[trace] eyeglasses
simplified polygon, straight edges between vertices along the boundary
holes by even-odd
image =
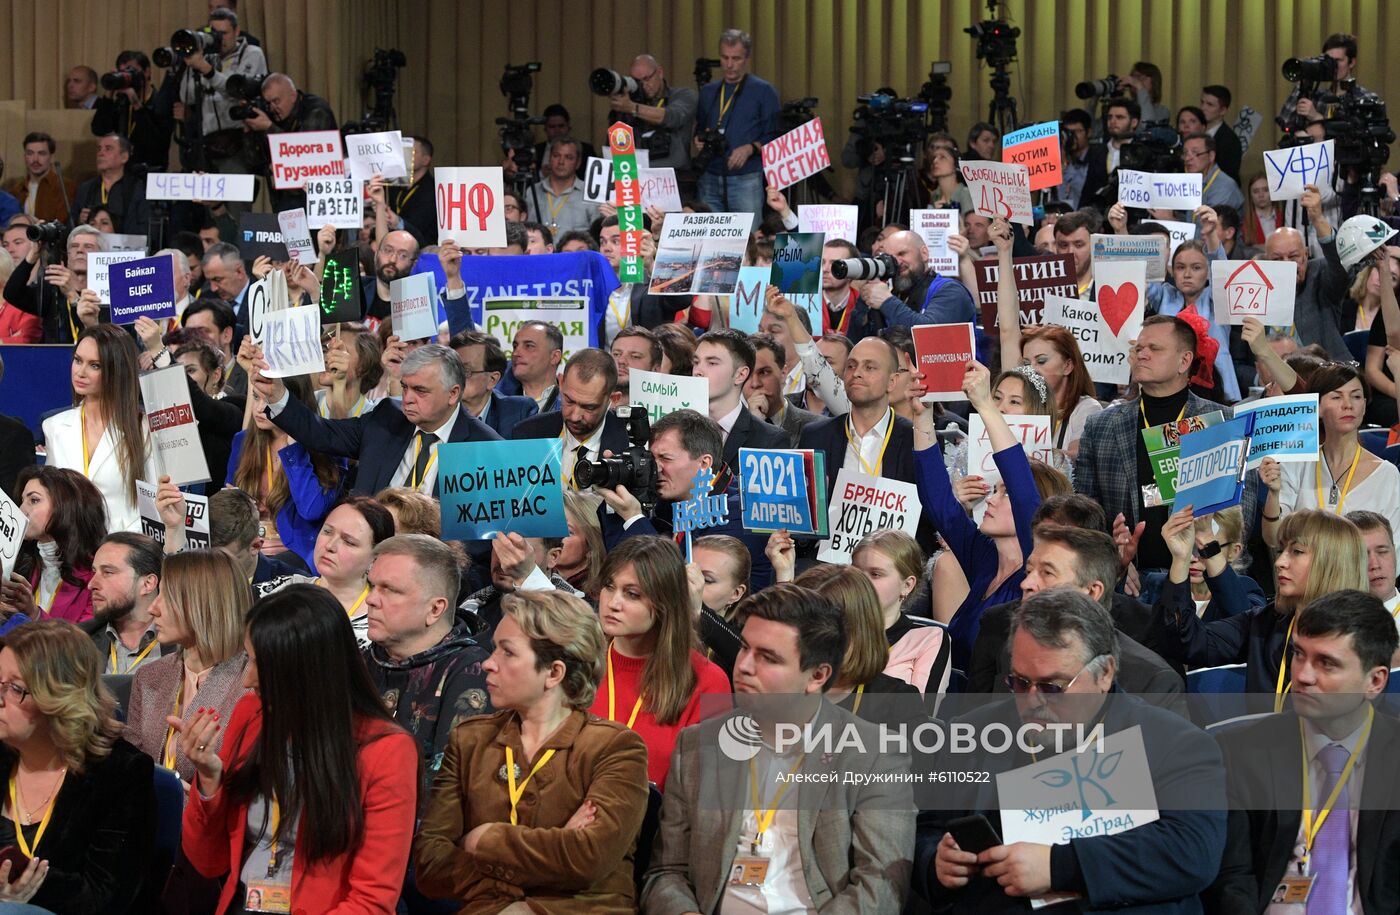
[[[29,690],[11,681],[0,681],[0,707],[6,706],[12,697],[17,705],[23,702],[26,697],[31,694]]]
[[[1032,681],[1015,673],[1008,674],[1003,678],[1006,686],[1014,694],[1027,694],[1033,688],[1043,696],[1059,695],[1068,691],[1079,678],[1106,655],[1096,655],[1087,662],[1075,676],[1068,683],[1061,685],[1052,681]]]
[[[644,82],[649,81],[655,77],[660,72],[660,68],[658,67],[649,74],[643,77],[637,78],[639,82]]]

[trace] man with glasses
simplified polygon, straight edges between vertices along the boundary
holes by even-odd
[[[956,790],[963,809],[984,816],[1001,838],[1025,816],[1021,809],[998,812],[1003,804],[1019,806],[1015,799],[1001,798],[997,776],[1076,748],[1075,732],[1101,725],[1106,739],[1138,727],[1145,753],[1135,759],[1125,754],[1121,765],[1145,767],[1140,776],[1150,778],[1159,818],[1121,831],[1096,830],[1094,835],[1052,845],[1024,841],[1000,844],[975,852],[959,848],[944,811],[920,813],[913,885],[937,910],[955,913],[1027,912],[1026,898],[1074,893],[1080,910],[1201,912],[1197,896],[1214,880],[1225,846],[1224,771],[1216,742],[1185,719],[1118,690],[1119,640],[1109,613],[1088,595],[1069,588],[1054,588],[1029,598],[1014,614],[1011,625],[1011,672],[1005,680],[1014,696],[955,719],[954,725],[971,726],[975,735],[1004,727],[1017,738],[967,754],[948,754],[949,768],[993,775],[988,781]],[[1080,769],[1098,763],[1094,739],[1073,761]],[[1117,798],[1130,804],[1134,791],[1118,780]],[[1055,733],[1068,735],[1057,749]]]
[[[516,423],[538,413],[538,405],[531,397],[499,394],[494,388],[506,370],[508,363],[505,354],[496,338],[477,331],[464,331],[450,338],[450,347],[461,357],[465,379],[462,395],[462,404],[470,414],[492,428],[503,438],[510,438]]]
[[[639,83],[640,91],[632,94],[620,93],[611,97],[611,108],[627,123],[634,127],[637,148],[649,150],[650,168],[672,167],[679,172],[690,167],[690,147],[698,98],[697,91],[689,87],[670,87],[661,64],[651,54],[641,54],[631,63],[630,76]]]
[[[1240,213],[1244,206],[1244,198],[1237,182],[1224,172],[1217,163],[1216,142],[1210,135],[1202,133],[1186,137],[1183,144],[1183,166],[1186,172],[1203,175],[1202,203],[1211,207],[1230,206]]]

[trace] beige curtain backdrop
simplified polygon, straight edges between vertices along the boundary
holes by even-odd
[[[606,102],[588,93],[586,77],[595,65],[624,69],[636,53],[647,50],[661,60],[673,85],[691,85],[695,57],[715,55],[717,35],[728,26],[744,28],[754,35],[753,72],[775,83],[783,100],[815,95],[836,160],[858,96],[886,84],[905,94],[917,92],[934,60],[951,61],[951,127],[960,139],[973,121],[986,117],[991,91],[964,28],[987,17],[986,3],[970,0],[373,0],[246,0],[238,5],[246,27],[262,39],[272,68],[288,72],[302,88],[329,98],[341,121],[358,117],[363,109],[359,72],[375,47],[397,47],[408,55],[397,101],[401,128],[433,138],[442,165],[498,162],[496,118],[507,112],[497,84],[504,65],[540,61],[531,111],[560,100],[572,111],[577,133],[597,143],[610,119]],[[1139,58],[1156,62],[1167,76],[1163,101],[1174,109],[1198,102],[1200,85],[1219,82],[1233,89],[1237,109],[1247,104],[1266,116],[1245,169],[1259,168],[1260,148],[1272,148],[1277,133],[1271,120],[1290,88],[1278,71],[1287,56],[1317,54],[1327,33],[1349,30],[1360,38],[1360,82],[1400,103],[1400,68],[1385,66],[1385,49],[1400,41],[1400,3],[1381,0],[1011,0],[1007,15],[1022,32],[1011,83],[1023,123],[1049,119],[1076,103],[1072,89],[1078,80],[1126,73]],[[163,45],[176,28],[204,23],[204,0],[0,0],[0,26],[9,34],[9,53],[0,63],[0,103],[0,143],[7,161],[17,162],[16,110],[32,109],[28,123],[46,123],[42,112],[61,107],[63,75],[76,62],[108,70],[121,48]]]

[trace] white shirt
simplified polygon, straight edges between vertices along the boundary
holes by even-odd
[[[1326,461],[1281,464],[1280,504],[1282,513],[1286,514],[1296,510],[1321,508],[1336,513],[1341,507],[1347,511],[1362,508],[1377,512],[1387,518],[1394,529],[1400,530],[1400,468],[1389,462],[1384,462],[1361,482],[1356,482],[1347,492],[1342,506],[1340,496],[1351,466],[1339,469],[1339,478],[1336,482],[1339,499],[1335,504],[1330,502],[1333,480]],[[1321,465],[1322,499],[1327,504],[1318,506],[1316,469]]]
[[[842,467],[849,471],[876,476],[881,475],[881,453],[885,444],[886,433],[892,422],[893,412],[887,409],[884,416],[864,435],[857,438],[848,415],[844,426],[849,439]]]
[[[438,471],[437,456],[438,445],[450,441],[450,435],[459,413],[455,408],[450,414],[445,424],[433,431],[438,440],[431,445],[431,454],[422,479],[416,489],[421,492],[431,495],[434,491]],[[415,462],[415,443],[419,438],[416,430],[390,482],[391,487],[406,486]]]
[[[1115,142],[1111,141],[1107,145],[1107,170],[1110,174],[1118,168],[1121,157],[1121,148]]]
[[[781,797],[780,807],[765,834],[765,855],[770,861],[766,878],[761,886],[731,884],[727,873],[720,909],[721,915],[794,915],[816,911],[803,871],[796,799],[800,789],[799,783],[791,783]],[[797,751],[778,756],[765,745],[754,760],[759,779],[761,803],[771,805],[776,791],[776,780],[792,769],[799,759]],[[745,811],[740,824],[737,857],[752,856],[751,844],[757,829],[757,818],[752,808],[750,786],[745,784]]]
[[[1400,629],[1400,592],[1396,592],[1389,598],[1384,601],[1383,605],[1386,611],[1391,614],[1396,624],[1398,632]]]
[[[783,387],[782,392],[784,396],[794,393],[805,392],[806,387],[802,361],[800,360],[787,375]]]
[[[742,397],[740,400],[730,412],[717,420],[717,424],[721,427],[722,433],[722,440],[726,442],[738,418],[743,405]]]
[[[827,361],[814,342],[794,344],[794,349],[799,358],[799,364],[795,371],[804,371],[813,390],[833,416],[849,412],[850,404],[846,396],[842,379]]]
[[[610,294],[606,311],[604,329],[605,341],[604,345],[609,346],[622,328],[630,324],[630,314],[632,290],[636,283],[623,283]]]
[[[565,425],[563,432],[563,452],[561,456],[562,473],[564,482],[566,488],[573,488],[574,469],[577,462],[577,449],[582,445],[586,450],[587,458],[591,461],[596,461],[600,455],[601,438],[607,417],[584,441],[577,441]]]

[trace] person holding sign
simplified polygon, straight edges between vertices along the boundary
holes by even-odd
[[[643,738],[624,724],[589,714],[605,672],[606,642],[595,611],[577,596],[556,592],[518,592],[503,600],[504,617],[495,633],[493,654],[483,665],[494,715],[470,718],[452,731],[413,849],[417,889],[430,897],[449,898],[469,911],[533,911],[532,902],[551,911],[619,913],[636,911],[633,850],[648,806],[647,753]]]
[[[100,491],[78,472],[48,465],[25,467],[19,474],[16,485],[20,493],[19,508],[27,519],[23,542],[9,580],[0,584],[0,607],[9,623],[17,614],[30,621],[46,617],[78,623],[93,617],[92,593],[87,586],[93,574],[92,561],[106,532],[104,503]]]
[[[1310,257],[1308,241],[1297,229],[1285,226],[1274,231],[1265,241],[1265,260],[1290,260],[1298,267],[1295,301],[1295,335],[1302,345],[1320,344],[1333,358],[1345,356],[1349,351],[1342,335],[1343,310],[1346,302],[1347,272],[1339,257],[1333,225],[1324,213],[1322,194],[1316,186],[1308,185],[1299,201],[1307,215],[1308,224],[1322,253],[1322,258]]]

